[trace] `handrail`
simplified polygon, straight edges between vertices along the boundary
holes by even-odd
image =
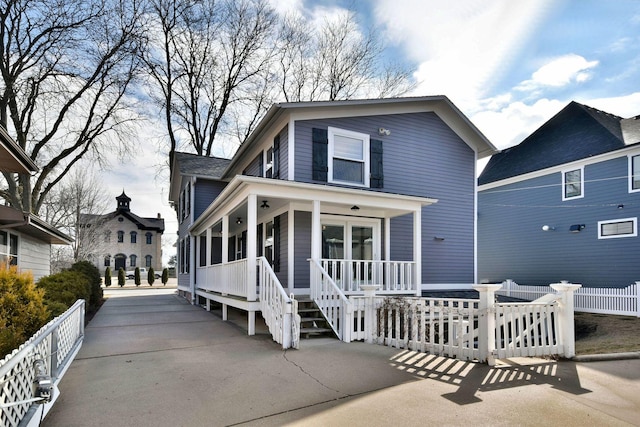
[[[282,345],[283,349],[292,348],[298,348],[300,328],[300,318],[297,312],[297,304],[293,298],[293,294],[289,297],[280,282],[268,261],[265,257],[257,257],[257,263],[259,270],[260,295],[259,296],[261,312],[270,331],[274,340]]]
[[[313,267],[315,267],[315,275],[313,268],[311,276],[312,277],[310,290],[312,298],[335,333],[342,341],[349,342],[351,341],[352,320],[350,315],[352,314],[350,301],[317,259],[308,259]]]

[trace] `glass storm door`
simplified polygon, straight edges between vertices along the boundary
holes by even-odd
[[[360,284],[371,281],[372,263],[358,261],[370,261],[378,259],[378,228],[377,223],[361,223],[349,221],[341,223],[322,223],[322,258],[326,260],[346,260],[342,262],[328,262],[325,267],[329,275],[346,291],[358,291]]]

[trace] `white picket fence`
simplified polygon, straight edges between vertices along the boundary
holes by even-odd
[[[49,411],[58,395],[57,386],[82,345],[84,333],[85,300],[79,300],[64,313],[50,322],[41,329],[19,348],[0,361],[0,426],[7,427],[12,427],[20,425],[37,425],[40,418]],[[53,396],[49,402],[44,401],[40,398],[34,396],[34,382],[36,378],[36,364],[44,367],[46,372],[40,372],[51,378],[52,392]]]
[[[577,290],[574,294],[574,303],[575,311],[584,312],[605,314],[626,315],[640,317],[640,281],[623,288],[606,288],[583,287]],[[528,286],[520,285],[512,280],[507,280],[502,283],[503,287],[497,293],[501,295],[531,300],[533,300],[543,295],[553,292],[550,286]]]
[[[431,298],[378,296],[373,288],[365,289],[365,296],[349,296],[349,306],[343,308],[348,312],[350,329],[344,331],[343,341],[358,340],[465,360],[477,360],[491,364],[497,359],[521,356],[531,357],[536,356],[557,355],[569,358],[575,356],[572,295],[579,286],[571,284],[554,284],[553,292],[532,303],[495,303],[495,292],[501,285],[474,285],[480,294],[480,299]]]

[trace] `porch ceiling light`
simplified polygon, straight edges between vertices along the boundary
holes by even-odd
[[[242,222],[243,222],[241,217],[237,217],[236,224],[242,224]]]
[[[555,228],[548,225],[543,225],[542,228],[543,231],[554,231],[555,229]]]
[[[350,209],[353,211],[358,211],[360,208],[356,205],[352,206]]]
[[[268,209],[270,207],[267,201],[268,200],[263,200],[261,206],[262,209]]]

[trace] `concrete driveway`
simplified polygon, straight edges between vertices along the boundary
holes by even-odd
[[[60,398],[44,421],[43,426],[222,426],[237,425],[260,426],[300,425],[308,426],[447,425],[640,425],[640,359],[580,364],[534,359],[504,360],[494,367],[361,343],[347,344],[328,338],[303,340],[300,350],[282,351],[265,332],[249,338],[242,323],[224,322],[215,314],[190,305],[174,294],[175,288],[108,289],[109,299],[87,327],[84,345],[60,384]]]

